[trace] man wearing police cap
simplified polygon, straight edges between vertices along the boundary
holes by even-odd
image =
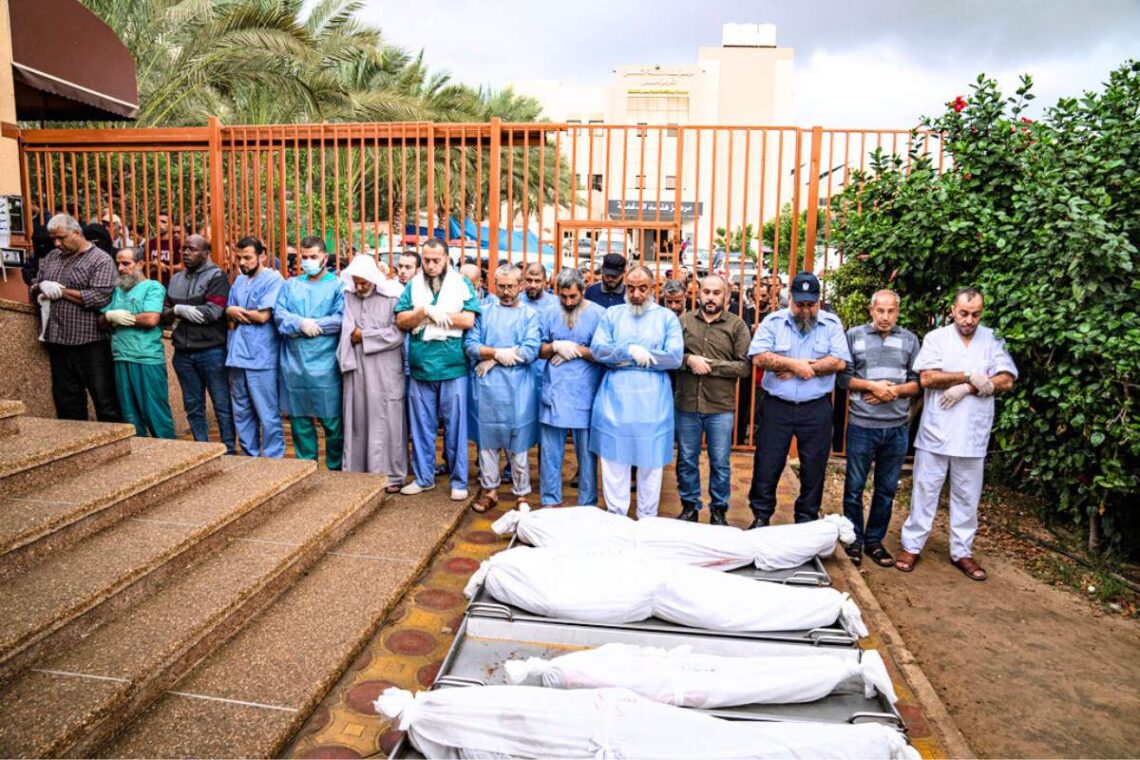
[[[755,366],[764,370],[763,387],[766,392],[762,405],[749,500],[754,519],[750,528],[767,527],[775,510],[777,485],[785,464],[792,437],[796,438],[800,461],[800,493],[794,504],[794,518],[797,523],[818,519],[832,432],[832,395],[836,373],[841,372],[851,360],[843,326],[836,315],[820,309],[820,282],[811,272],[799,272],[792,280],[790,305],[765,317],[755,333],[748,352]]]

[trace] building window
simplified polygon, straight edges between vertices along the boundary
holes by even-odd
[[[646,187],[645,180],[647,175],[634,175],[633,186],[634,189],[643,189]]]
[[[665,183],[664,190],[676,190],[676,175],[666,175],[665,179]]]
[[[629,120],[640,125],[653,124],[674,127],[689,123],[689,97],[688,93],[629,93],[627,97],[627,111]]]
[[[600,118],[591,118],[588,123],[591,124],[605,124],[604,119]]]
[[[673,138],[677,138],[677,122],[671,122],[667,124],[666,137]]]
[[[591,190],[601,192],[603,189],[603,174],[591,174]]]

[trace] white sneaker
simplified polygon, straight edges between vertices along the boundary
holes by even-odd
[[[463,501],[468,499],[468,490],[464,488],[451,488],[450,499],[456,501]]]
[[[413,481],[404,486],[400,489],[400,493],[404,495],[416,495],[435,488],[435,484],[433,483],[425,487],[419,485],[413,479]]]

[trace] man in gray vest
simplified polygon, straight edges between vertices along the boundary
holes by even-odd
[[[846,436],[846,475],[844,493],[844,513],[854,524],[856,539],[845,547],[848,556],[855,565],[861,564],[863,551],[880,566],[889,567],[895,561],[882,544],[890,521],[894,499],[909,443],[909,417],[910,399],[918,395],[920,390],[914,364],[920,348],[917,336],[896,324],[899,313],[899,296],[891,290],[880,290],[871,297],[870,322],[850,328],[846,335],[852,360],[837,378],[838,386],[849,390],[849,419]],[[875,474],[870,512],[864,524],[863,494],[872,462]]]

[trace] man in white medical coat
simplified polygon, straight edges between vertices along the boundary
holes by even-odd
[[[924,410],[916,440],[911,510],[901,532],[902,549],[894,565],[902,572],[912,572],[931,530],[940,494],[948,473],[950,478],[950,559],[971,580],[985,581],[986,573],[973,557],[971,548],[977,526],[977,511],[983,484],[984,463],[994,416],[994,395],[1010,391],[1019,373],[1002,340],[996,337],[991,329],[980,324],[985,300],[978,290],[967,287],[956,292],[952,308],[953,323],[928,333],[912,369],[920,373],[920,384],[925,390]]]

